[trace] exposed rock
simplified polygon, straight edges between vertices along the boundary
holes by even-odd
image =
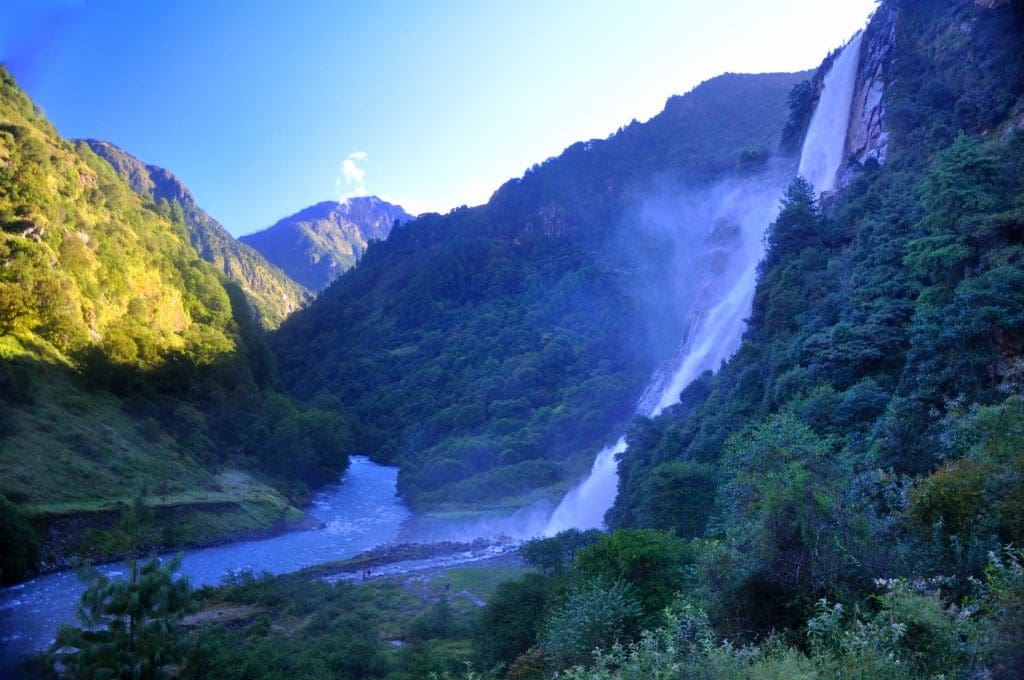
[[[375,196],[351,197],[343,202],[331,201],[321,202],[283,219],[267,229],[240,237],[240,241],[252,247],[296,281],[312,291],[321,291],[345,271],[352,267],[365,251],[370,241],[386,239],[395,222],[404,223],[413,217],[401,208]]]
[[[975,0],[975,4],[980,7],[987,9],[994,9],[999,7],[1010,3],[1010,0]]]
[[[858,73],[851,109],[851,114],[846,143],[848,163],[840,172],[837,182],[838,187],[846,186],[863,163],[870,158],[884,164],[887,158],[889,135],[885,119],[884,85],[890,53],[895,41],[896,8],[890,5],[883,5],[877,11],[865,32]]]

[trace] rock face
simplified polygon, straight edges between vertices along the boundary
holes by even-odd
[[[846,167],[840,171],[837,183],[838,188],[847,185],[860,166],[870,158],[884,164],[887,158],[889,133],[886,124],[886,110],[883,96],[887,69],[892,48],[895,42],[897,10],[891,5],[881,5],[865,31],[846,142],[846,154],[849,161]]]
[[[113,144],[99,140],[83,140],[95,154],[107,161],[129,184],[132,190],[157,202],[163,200],[180,205],[191,244],[201,258],[212,264],[240,286],[263,326],[275,329],[288,315],[306,304],[311,298],[309,292],[289,278],[285,273],[265,260],[255,249],[238,241],[217,221],[200,208],[188,188],[172,173],[158,166],[146,164]]]
[[[330,201],[319,203],[281,220],[268,229],[241,237],[241,241],[253,247],[292,278],[313,291],[323,290],[342,273],[352,267],[365,250],[370,240],[385,240],[396,221],[403,223],[412,218],[402,208],[374,196],[350,198],[343,202]]]

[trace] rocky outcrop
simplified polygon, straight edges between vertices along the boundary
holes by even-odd
[[[999,7],[1010,3],[1010,0],[975,0],[975,4],[982,8],[989,9],[994,9]]]
[[[312,291],[320,292],[345,271],[352,267],[365,251],[370,240],[382,240],[386,238],[395,222],[403,223],[413,218],[401,208],[375,196],[351,197],[343,202],[332,201],[322,202],[283,219],[265,230],[240,237],[240,241],[254,248],[293,279]]]
[[[889,133],[886,124],[886,111],[884,97],[886,70],[890,60],[890,54],[895,41],[895,30],[897,10],[891,3],[880,6],[865,32],[858,73],[851,109],[851,114],[846,143],[847,166],[841,169],[837,184],[840,188],[848,183],[866,160],[873,159],[883,164],[887,158]]]

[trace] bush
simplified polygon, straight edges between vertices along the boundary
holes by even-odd
[[[638,627],[643,610],[632,586],[622,581],[606,581],[598,577],[571,594],[567,601],[551,618],[545,626],[542,645],[545,657],[553,669],[559,670],[586,663],[590,660],[594,651],[621,641],[627,641],[639,632]]]
[[[35,532],[19,509],[4,496],[0,494],[0,582],[8,584],[21,580],[33,573],[38,566],[39,556],[39,543]]]
[[[581,578],[611,583],[622,581],[630,585],[645,614],[652,615],[661,612],[684,586],[688,563],[692,560],[685,543],[668,533],[652,529],[622,529],[601,537],[598,542],[584,549],[576,556],[575,571]]]

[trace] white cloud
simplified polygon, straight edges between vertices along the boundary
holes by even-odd
[[[351,158],[346,158],[342,164],[342,172],[348,183],[361,184],[365,177],[365,171],[357,166],[356,162]]]
[[[359,164],[368,160],[368,153],[364,151],[353,151],[342,161],[336,181],[336,190],[339,202],[355,196],[364,196],[368,194],[365,185],[366,170]]]

